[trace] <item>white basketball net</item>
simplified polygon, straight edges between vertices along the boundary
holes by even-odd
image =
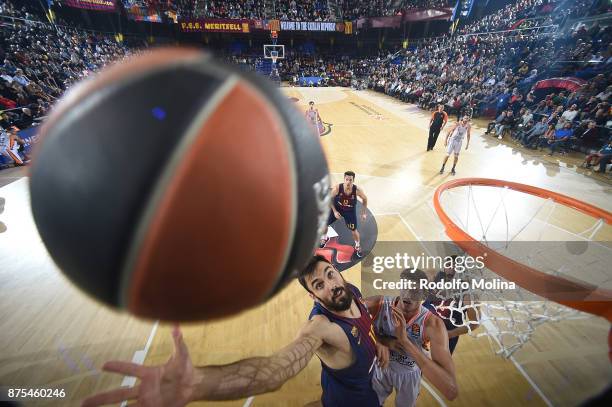
[[[597,286],[610,289],[612,284],[612,269],[609,265],[612,253],[611,243],[612,227],[601,220],[589,216],[550,199],[544,199],[507,188],[472,185],[445,190],[439,199],[443,209],[452,220],[472,237],[501,254],[543,272],[576,280],[586,281]],[[441,291],[433,294],[441,304],[435,306],[441,315],[463,315],[463,321],[454,317],[446,317],[457,327],[466,327],[472,336],[488,336],[497,354],[509,357],[529,341],[538,327],[544,323],[587,318],[592,316],[545,299],[522,289],[510,300],[505,300],[503,290],[489,289],[484,290],[471,288],[467,290]],[[462,278],[468,275],[474,278],[502,279],[487,268],[466,270]],[[563,227],[563,222],[572,223],[584,229],[578,231]],[[472,332],[470,324],[479,323],[482,328]],[[588,249],[580,255],[575,254],[585,248],[581,242],[588,242]],[[529,244],[524,242],[546,242],[539,244]]]

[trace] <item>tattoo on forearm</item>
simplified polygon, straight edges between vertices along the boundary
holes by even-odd
[[[214,366],[204,367],[203,386],[208,389],[205,393],[205,398],[211,400],[235,399],[271,391],[278,388],[289,379],[301,371],[309,362],[317,348],[318,340],[310,337],[304,337],[299,342],[292,344],[270,357],[256,357],[243,360],[224,366]]]

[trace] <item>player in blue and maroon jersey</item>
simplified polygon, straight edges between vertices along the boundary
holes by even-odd
[[[358,231],[357,216],[357,208],[358,196],[362,201],[361,219],[365,220],[367,216],[367,197],[362,189],[354,184],[355,174],[352,170],[344,172],[344,183],[334,186],[331,193],[332,199],[331,211],[328,221],[328,226],[333,223],[338,219],[343,218],[348,229],[351,230],[355,244],[355,252],[358,257],[362,257],[362,252],[360,242],[360,235]],[[326,228],[321,241],[321,247],[324,247],[328,240]]]

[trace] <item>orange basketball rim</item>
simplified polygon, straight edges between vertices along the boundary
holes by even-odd
[[[571,197],[548,190],[524,184],[496,179],[478,178],[463,178],[449,181],[439,186],[436,190],[433,198],[435,210],[445,227],[446,234],[464,251],[474,257],[486,254],[483,261],[486,267],[500,276],[537,295],[583,312],[603,317],[612,323],[612,291],[589,283],[565,278],[548,274],[516,261],[493,250],[477,240],[460,227],[447,215],[440,202],[441,196],[445,191],[455,188],[469,186],[484,186],[505,188],[551,200],[597,219],[602,219],[607,225],[612,225],[612,213]]]

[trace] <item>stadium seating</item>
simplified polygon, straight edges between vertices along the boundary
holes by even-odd
[[[529,118],[537,122],[542,116],[559,128],[570,121],[574,134],[569,147],[586,152],[599,148],[609,138],[612,54],[612,27],[594,22],[574,25],[572,30],[555,30],[563,21],[608,12],[609,4],[600,0],[575,0],[569,8],[564,1],[520,0],[475,21],[468,20],[457,27],[455,33],[421,41],[412,41],[409,48],[394,52],[383,49],[377,54],[364,57],[336,54],[315,48],[314,43],[304,43],[300,49],[288,50],[286,58],[278,62],[278,73],[283,81],[296,84],[304,77],[318,79],[307,82],[307,86],[349,86],[373,89],[428,109],[441,102],[450,114],[497,118],[503,112],[512,111],[516,121],[505,126],[503,134],[520,140]],[[110,35],[93,34],[58,21],[57,27],[45,21],[45,15],[34,7],[14,7],[10,0],[0,3],[0,14],[4,20],[0,40],[0,107],[3,111],[0,126],[5,129],[13,125],[24,128],[36,123],[71,84],[144,45],[143,39],[118,41]],[[183,15],[228,18],[260,18],[265,12],[264,0],[206,2],[207,8],[195,7],[193,1],[177,0],[163,5]],[[395,14],[411,7],[442,7],[450,5],[444,0],[429,0],[394,2],[397,8],[390,10],[390,2],[365,2],[357,0],[337,1],[344,18]],[[276,0],[275,13],[292,20],[324,20],[332,18],[327,1]],[[237,47],[226,60],[269,77],[272,70],[271,62],[262,58],[258,47]],[[579,89],[563,88],[567,84],[551,78],[572,78],[584,85]],[[596,124],[595,131],[586,132],[590,120]]]

